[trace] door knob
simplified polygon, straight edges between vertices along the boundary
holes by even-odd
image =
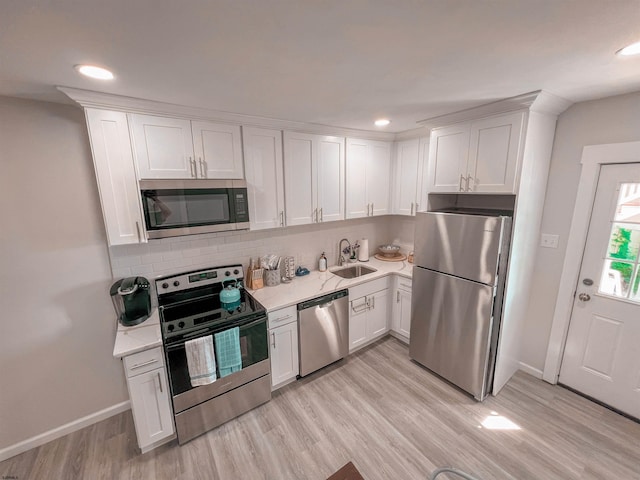
[[[589,301],[591,298],[589,294],[584,293],[580,293],[578,296],[579,300],[583,301],[584,302]]]

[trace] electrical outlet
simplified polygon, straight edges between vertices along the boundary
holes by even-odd
[[[559,235],[550,234],[546,234],[542,233],[541,236],[540,246],[546,248],[558,248],[559,239]]]

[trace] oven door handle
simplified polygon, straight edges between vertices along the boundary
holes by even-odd
[[[264,316],[249,323],[237,325],[233,325],[228,328],[229,329],[237,327],[242,328],[251,327],[260,323],[266,323],[268,317]],[[205,336],[203,335],[211,332],[211,336],[215,334],[209,329],[204,329],[193,332],[184,335],[183,338],[201,336]],[[167,351],[171,351],[177,349],[184,348],[184,341],[180,341],[175,343],[166,345]],[[219,331],[224,331],[228,329],[224,329]]]

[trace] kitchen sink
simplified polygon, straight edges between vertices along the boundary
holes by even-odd
[[[377,271],[376,269],[367,266],[361,265],[353,265],[330,272],[343,278],[347,278],[348,279],[360,277]]]

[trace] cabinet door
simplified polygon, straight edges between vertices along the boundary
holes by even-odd
[[[411,291],[400,288],[396,289],[396,299],[394,319],[394,330],[408,339],[410,335],[411,307]]]
[[[417,211],[427,211],[428,206],[429,180],[428,182],[429,150],[430,141],[429,137],[424,137],[419,139],[419,167],[418,171],[419,177],[416,200],[417,203],[414,212],[414,216]]]
[[[345,138],[323,136],[318,138],[317,145],[317,177],[316,181],[317,187],[317,204],[318,212],[317,221],[326,221],[343,220],[345,216],[345,200],[344,196],[345,186]]]
[[[194,159],[191,125],[189,120],[133,114],[129,118],[135,157],[138,167],[140,179],[154,179],[163,178],[167,179],[196,178],[196,163]]]
[[[470,124],[461,124],[432,130],[430,138],[428,188],[430,192],[453,192],[466,191],[466,181],[470,128]]]
[[[298,349],[298,326],[296,321],[270,330],[270,352],[271,364],[272,386],[275,386],[292,379],[296,378],[299,372]]]
[[[286,224],[290,226],[313,223],[316,219],[316,192],[312,181],[315,177],[314,168],[315,164],[314,159],[315,154],[314,147],[314,135],[284,132],[284,157]]]
[[[245,173],[248,193],[250,228],[252,230],[280,227],[284,226],[284,177],[283,170],[282,137],[281,131],[256,128],[243,127],[243,134]]]
[[[367,333],[367,340],[370,340],[385,333],[389,330],[389,303],[388,298],[389,290],[387,289],[375,293],[367,297],[369,304],[369,308],[366,327]]]
[[[193,121],[191,124],[195,157],[198,169],[197,178],[226,179],[244,179],[240,126],[221,124],[209,122]]]
[[[358,348],[362,344],[366,343],[367,339],[367,316],[368,312],[367,297],[361,297],[350,301],[349,322],[349,348],[350,352]]]
[[[174,433],[174,426],[169,393],[164,369],[160,368],[152,371],[128,378],[128,383],[132,410],[139,446],[142,449]]]
[[[473,122],[471,126],[468,172],[469,177],[468,190],[478,192],[509,193],[515,193],[515,183],[518,163],[520,152],[525,113],[520,112],[493,117]]]
[[[369,145],[367,141],[347,138],[346,143],[346,218],[361,218],[369,215],[369,205],[367,197],[365,172],[369,153]]]
[[[366,168],[366,188],[368,201],[371,205],[371,215],[383,215],[391,213],[390,201],[391,157],[391,143],[387,142],[371,142],[370,153]]]
[[[395,170],[395,183],[394,188],[395,192],[394,207],[393,213],[404,215],[414,215],[416,210],[418,184],[420,179],[420,159],[419,139],[400,142],[396,144]]]
[[[126,113],[94,109],[85,109],[86,116],[100,197],[108,241],[110,246],[146,242],[139,190],[131,147]]]

